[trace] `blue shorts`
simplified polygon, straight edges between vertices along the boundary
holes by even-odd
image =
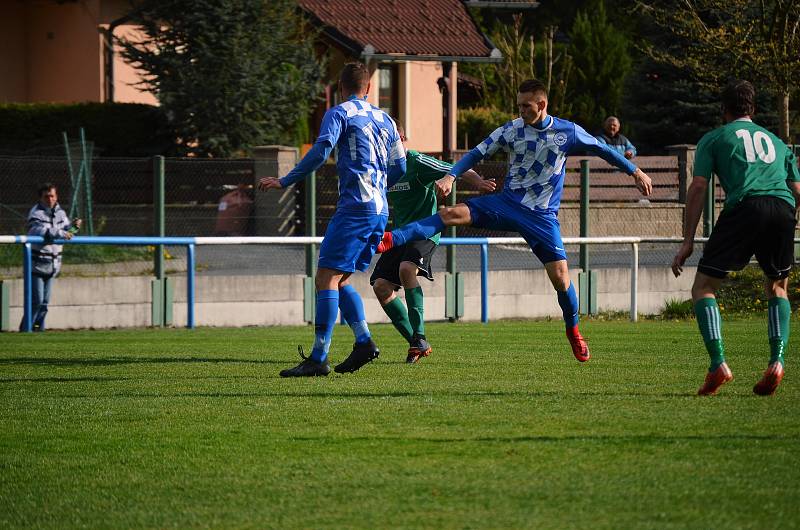
[[[494,230],[518,232],[526,241],[537,258],[544,264],[549,262],[567,259],[560,233],[560,225],[555,214],[549,211],[534,211],[500,193],[496,194],[480,196],[466,201],[470,213],[472,226]]]
[[[369,267],[372,258],[382,237],[388,220],[388,216],[372,214],[345,212],[337,209],[329,223],[324,237],[320,247],[318,266],[345,272],[366,271]]]

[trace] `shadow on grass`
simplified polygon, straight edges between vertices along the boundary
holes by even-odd
[[[653,434],[629,435],[611,435],[607,434],[587,435],[568,435],[560,436],[544,435],[480,437],[444,437],[440,438],[430,437],[374,436],[339,437],[325,436],[292,436],[293,440],[302,441],[319,441],[323,440],[341,442],[362,442],[373,443],[377,440],[430,443],[434,444],[445,443],[508,443],[529,442],[546,443],[572,441],[607,442],[618,442],[639,444],[673,442],[701,442],[725,440],[758,441],[796,440],[796,436],[778,434],[768,435],[732,433],[730,434],[687,435]]]
[[[288,364],[285,360],[248,359],[201,357],[120,357],[93,359],[30,357],[0,358],[0,365],[31,365],[54,366],[107,366],[131,364],[156,364],[173,363],[178,364],[187,363],[219,363],[242,364]]]
[[[504,391],[500,392],[492,391],[483,392],[467,391],[462,392],[452,391],[422,391],[418,392],[402,391],[372,392],[343,392],[338,388],[333,388],[328,392],[317,391],[309,392],[298,392],[294,391],[280,392],[273,391],[257,392],[241,392],[237,393],[225,392],[144,393],[126,392],[110,394],[102,397],[121,399],[134,398],[155,399],[178,398],[201,398],[224,399],[255,398],[323,398],[343,400],[355,398],[375,398],[379,399],[405,397],[417,398],[434,397],[445,398],[450,397],[465,398],[478,397],[490,397],[507,398],[511,397],[526,398],[551,398],[564,399],[564,393],[559,391]],[[582,392],[576,395],[583,396],[621,397],[634,399],[674,397],[685,398],[696,398],[695,393],[616,393],[604,392]],[[101,397],[94,394],[73,394],[58,397],[77,399]],[[725,396],[727,397],[748,399],[752,396],[738,395]],[[64,378],[64,382],[73,381]]]

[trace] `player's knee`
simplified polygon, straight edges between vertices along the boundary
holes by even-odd
[[[439,210],[439,214],[443,222],[447,225],[454,225],[463,224],[469,221],[469,209],[464,205],[455,205],[457,206],[447,207]]]
[[[417,265],[412,262],[405,261],[400,263],[399,270],[399,275],[404,285],[410,282],[415,280],[417,275],[418,269]]]
[[[384,300],[390,297],[394,290],[394,286],[389,282],[383,279],[377,279],[373,285],[373,291],[376,296],[379,300]]]
[[[765,293],[767,298],[780,297],[787,297],[788,282],[788,278],[783,278],[781,279],[767,279],[765,283]]]

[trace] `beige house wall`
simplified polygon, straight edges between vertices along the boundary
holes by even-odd
[[[441,152],[443,148],[442,140],[443,136],[442,119],[442,98],[437,81],[443,74],[441,62],[409,62],[406,69],[408,88],[408,92],[400,91],[400,109],[407,109],[408,114],[404,119],[407,137],[406,148],[426,152]],[[406,104],[406,96],[410,100]]]
[[[28,79],[27,102],[65,102],[100,101],[102,97],[102,38],[97,29],[100,12],[100,0],[86,0],[81,2],[59,4],[55,2],[32,2],[28,4],[27,21],[27,71]]]
[[[104,100],[104,37],[99,28],[106,28],[111,21],[124,15],[130,5],[124,0],[82,0],[78,2],[21,2],[17,0],[0,0],[0,57],[0,102],[52,102],[65,103]],[[140,78],[138,72],[122,60],[117,46],[115,57],[115,89],[117,101],[156,104],[156,97],[131,87]],[[119,26],[115,33],[118,37],[133,34],[134,28],[130,26]]]
[[[25,62],[26,48],[26,24],[20,23],[26,19],[25,13],[26,9],[23,3],[13,0],[2,0],[1,3],[3,15],[0,19],[0,73],[0,102],[27,101],[27,71]]]
[[[121,56],[122,47],[115,43],[114,56],[114,101],[125,103],[141,103],[153,105],[159,105],[158,101],[153,93],[144,91],[136,86],[142,79],[142,72],[138,70],[123,60]],[[127,38],[136,41],[142,33],[135,27],[130,25],[120,25],[115,30],[115,36],[119,38]]]

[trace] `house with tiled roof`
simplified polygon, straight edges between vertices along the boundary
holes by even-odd
[[[355,60],[365,61],[374,72],[369,100],[405,123],[410,147],[431,152],[447,151],[455,139],[455,123],[458,92],[449,87],[474,88],[479,81],[458,74],[458,63],[468,61],[500,61],[500,54],[480,31],[462,0],[297,0],[298,6],[320,32],[318,52],[328,60],[328,74],[324,102],[312,118],[312,131],[326,109],[338,102],[335,81],[343,64]],[[134,85],[141,80],[139,72],[121,58],[117,38],[135,36],[136,28],[130,24],[128,0],[33,1],[1,0],[5,17],[0,17],[0,63],[4,66],[0,79],[0,102],[55,102],[110,101],[158,104],[152,93],[139,91]]]
[[[462,0],[298,0],[298,4],[321,33],[318,51],[329,59],[325,101],[316,114],[316,124],[326,109],[337,103],[336,78],[343,64],[349,61],[358,60],[365,62],[373,73],[368,101],[382,108],[404,125],[408,147],[428,152],[448,152],[455,148],[458,87],[473,84],[475,80],[458,74],[458,62],[500,62],[502,58],[499,52],[479,29]]]

